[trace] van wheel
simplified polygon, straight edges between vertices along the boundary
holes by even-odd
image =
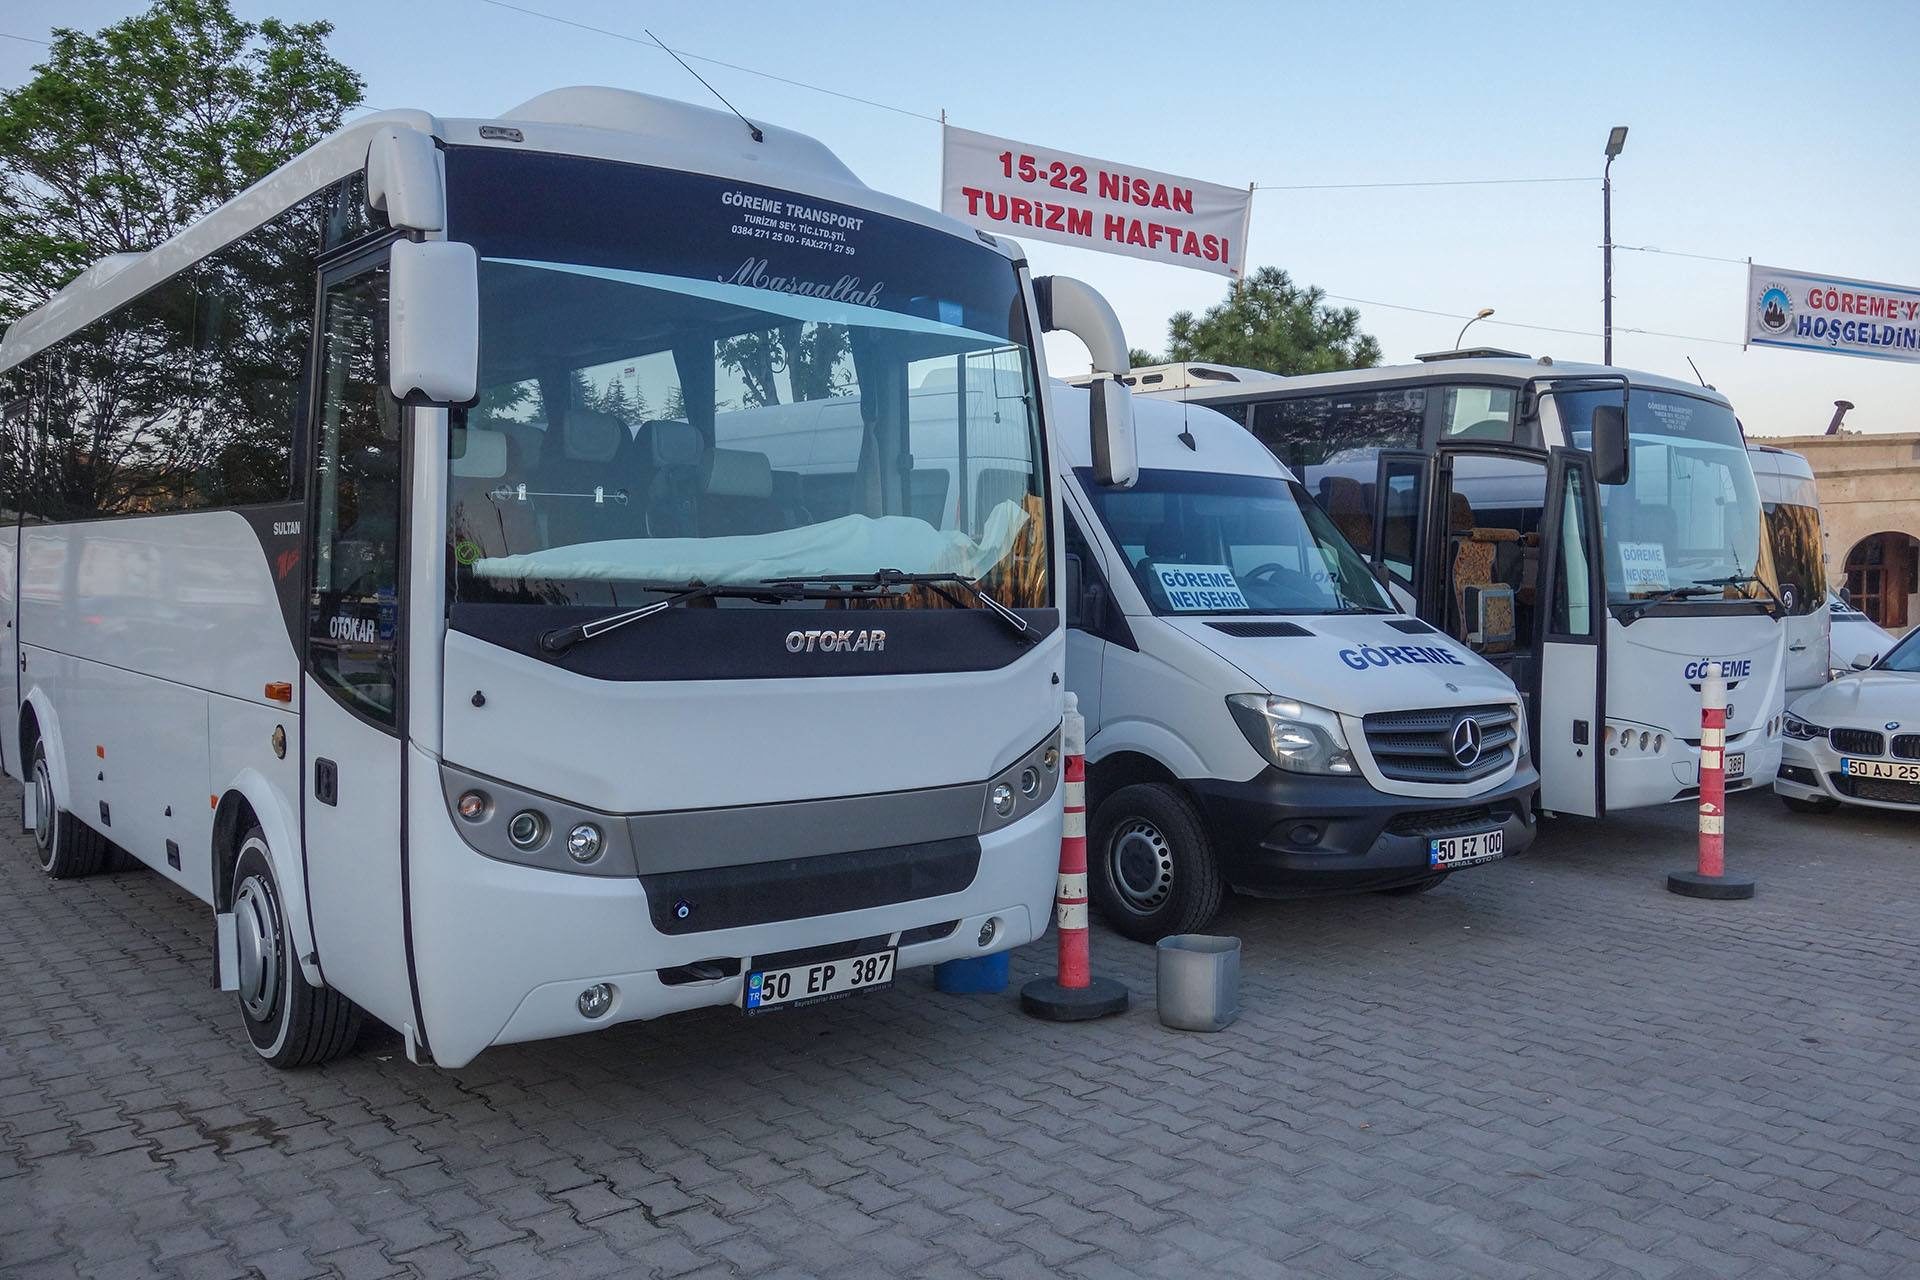
[[[111,850],[109,842],[59,807],[43,742],[37,737],[33,745],[28,785],[33,790],[35,815],[33,835],[40,866],[46,874],[55,879],[70,879],[97,873],[105,867]]]
[[[1092,898],[1109,924],[1124,935],[1137,941],[1154,942],[1165,936],[1201,931],[1218,912],[1224,886],[1203,824],[1185,797],[1172,787],[1154,782],[1127,786],[1109,796],[1098,808],[1089,845],[1089,885]]]
[[[1447,879],[1450,873],[1442,872],[1413,882],[1379,890],[1378,893],[1391,896],[1411,896],[1425,893],[1437,887]]]
[[[296,1068],[324,1063],[347,1051],[358,1037],[362,1015],[360,1009],[333,989],[309,985],[301,972],[287,927],[263,832],[256,826],[247,831],[234,874],[233,909],[237,936],[239,1004],[243,1020],[256,1053],[276,1068]]]
[[[1820,797],[1811,799],[1777,793],[1786,808],[1795,813],[1808,814],[1824,814],[1833,812],[1840,807],[1840,803],[1828,797]]]

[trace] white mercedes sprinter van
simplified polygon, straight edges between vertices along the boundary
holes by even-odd
[[[1055,386],[1064,497],[1069,684],[1087,723],[1090,895],[1114,928],[1141,941],[1202,929],[1229,888],[1261,896],[1431,889],[1454,870],[1522,852],[1534,839],[1538,775],[1527,753],[1521,700],[1507,676],[1427,623],[1400,613],[1340,531],[1280,462],[1244,428],[1212,410],[1143,398],[1134,401],[1139,476],[1131,486],[1101,486],[1094,477],[1084,389]]]

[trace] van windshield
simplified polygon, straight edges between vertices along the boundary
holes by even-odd
[[[1291,615],[1393,611],[1365,563],[1298,483],[1274,477],[1144,468],[1134,486],[1124,489],[1100,486],[1085,468],[1077,473],[1098,517],[1156,614],[1268,614]]]
[[[855,577],[887,569],[965,578],[1014,609],[1049,605],[1046,476],[1024,305],[1014,264],[982,243],[855,207],[706,175],[555,155],[456,146],[447,151],[451,235],[479,254],[481,361],[479,403],[455,413],[448,460],[450,581],[455,603],[618,606],[644,603],[693,584],[754,585],[775,577]],[[968,607],[930,591],[912,593],[912,607]],[[726,594],[722,608],[775,604]]]

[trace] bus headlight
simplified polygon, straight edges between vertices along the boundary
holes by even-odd
[[[1004,818],[1012,814],[1014,807],[1014,793],[1011,786],[1003,782],[994,785],[990,794],[990,802],[995,813]]]
[[[1253,748],[1274,766],[1293,772],[1315,774],[1352,775],[1356,769],[1336,713],[1306,704],[1262,694],[1236,694],[1226,700],[1235,721]]]
[[[509,822],[507,830],[509,839],[515,847],[524,851],[536,848],[544,842],[548,828],[547,818],[536,811],[528,809],[515,813]]]

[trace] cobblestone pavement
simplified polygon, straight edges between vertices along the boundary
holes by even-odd
[[[1231,905],[1221,928],[1245,937],[1244,1017],[1215,1037],[1167,1032],[1151,1016],[1151,950],[1096,933],[1096,967],[1131,984],[1137,1006],[1122,1019],[1065,1028],[1023,1019],[1012,996],[942,997],[917,973],[888,993],[768,1019],[715,1011],[566,1041],[490,1051],[459,1073],[409,1066],[385,1031],[329,1069],[283,1075],[253,1060],[229,1001],[207,986],[211,921],[146,872],[50,885],[30,865],[23,836],[1,837],[0,929],[0,1270],[6,1277],[618,1276],[1779,1276],[1920,1274],[1920,1039],[1915,1029],[1920,834],[1910,820],[1860,814],[1803,819],[1756,795],[1737,799],[1729,822],[1734,861],[1762,881],[1753,903],[1703,903],[1666,894],[1663,873],[1688,861],[1690,812],[1685,807],[1551,829],[1537,855],[1462,875],[1425,897]],[[1048,963],[1050,942],[1015,957],[1016,981]]]

